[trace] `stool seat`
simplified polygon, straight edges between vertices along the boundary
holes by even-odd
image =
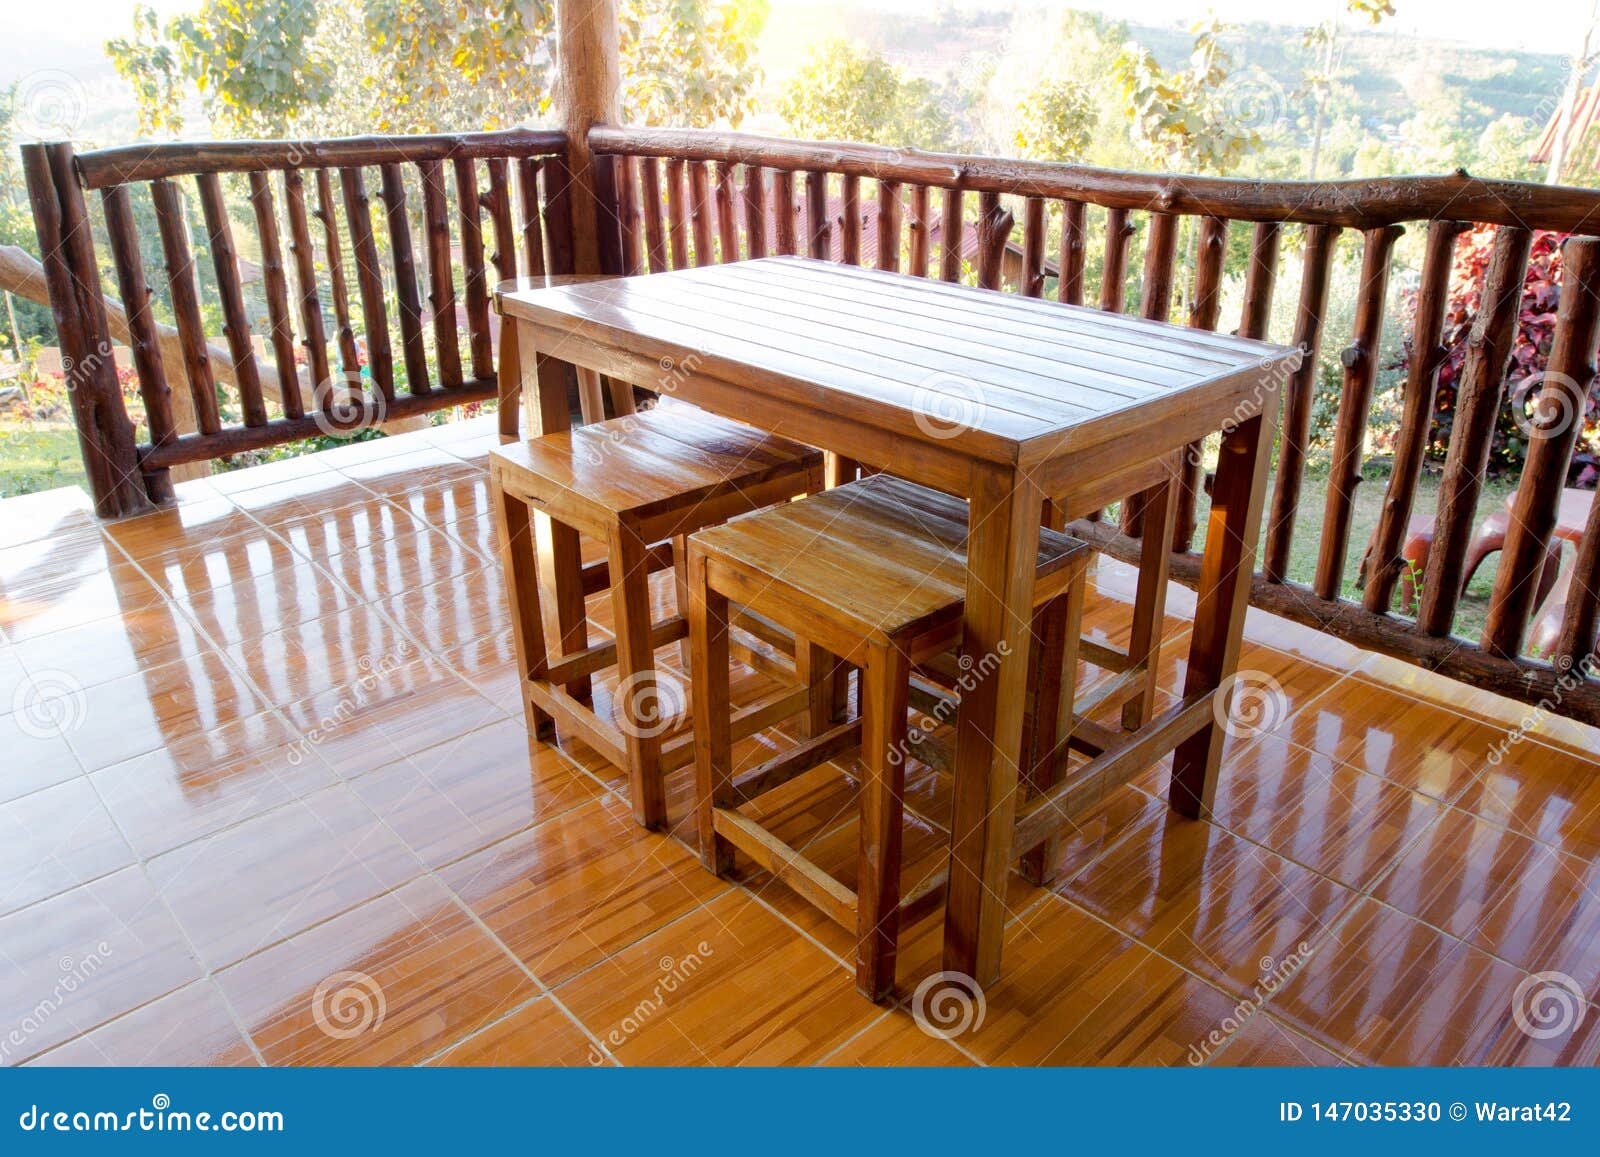
[[[932,632],[960,621],[965,596],[968,507],[963,501],[889,475],[879,474],[696,533],[691,546],[711,560],[723,560],[770,587],[763,598],[787,596],[866,642],[885,644]],[[1037,557],[1036,604],[1059,595],[1092,548],[1063,533],[1042,528]]]
[[[490,451],[494,466],[505,479],[518,481],[539,509],[581,529],[602,527],[616,521],[654,542],[745,512],[767,500],[760,494],[752,504],[750,493],[803,472],[821,472],[822,452],[679,403],[663,402],[648,410],[498,447]]]

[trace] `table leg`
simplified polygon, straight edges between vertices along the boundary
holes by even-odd
[[[971,977],[980,986],[998,979],[1006,913],[1005,893],[1010,865],[1023,720],[1029,669],[1030,633],[1043,493],[1027,476],[1010,468],[981,463],[974,466],[969,513],[968,569],[963,647],[972,686],[964,689],[958,714],[950,874],[945,928],[944,969]]]
[[[518,673],[518,686],[529,732],[539,738],[550,738],[552,719],[533,703],[527,692],[527,681],[545,678],[547,663],[542,623],[531,510],[526,502],[505,491],[497,477],[491,477],[492,500],[506,583]]]
[[[519,437],[518,419],[522,398],[522,367],[519,353],[518,326],[512,318],[502,318],[497,367],[498,406],[497,411],[498,433],[503,444],[517,441]]]
[[[536,517],[540,555],[540,575],[545,595],[542,606],[548,638],[556,640],[553,649],[558,657],[587,648],[586,612],[583,593],[581,552],[578,531],[541,514]],[[539,355],[531,341],[518,341],[528,413],[528,437],[571,430],[571,419],[567,390],[568,364],[556,358]],[[592,682],[587,676],[568,685],[567,691],[580,700],[588,701]]]
[[[1209,816],[1226,732],[1215,720],[1226,717],[1232,688],[1227,683],[1236,670],[1260,527],[1273,422],[1260,415],[1224,432],[1197,591],[1197,603],[1183,698],[1221,690],[1217,709],[1207,724],[1180,745],[1175,753],[1168,801],[1175,810],[1193,819]]]

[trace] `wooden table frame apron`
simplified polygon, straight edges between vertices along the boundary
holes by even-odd
[[[1170,750],[1176,752],[1168,803],[1185,817],[1207,816],[1215,786],[1261,518],[1267,466],[1278,419],[1278,376],[1264,367],[1261,385],[1202,430],[1193,422],[1171,422],[1030,465],[986,459],[939,442],[914,442],[840,414],[771,396],[754,383],[744,384],[700,372],[689,356],[680,362],[644,357],[612,345],[599,333],[582,334],[507,315],[502,329],[501,436],[515,438],[514,415],[520,397],[529,435],[570,429],[567,365],[660,390],[717,413],[881,468],[970,502],[969,560],[963,646],[969,656],[1005,656],[961,701],[957,724],[951,863],[945,925],[944,968],[987,986],[998,980],[1007,909],[1003,899],[1014,852],[1020,748],[1027,677],[1034,568],[1041,518],[1048,497],[1071,518],[1165,482],[1174,453],[1211,430],[1222,429],[1222,450],[1215,477],[1182,700],[1108,753],[1113,761],[1142,769]],[[540,532],[541,572],[551,577],[554,636],[565,650],[582,648],[582,576],[576,535]]]

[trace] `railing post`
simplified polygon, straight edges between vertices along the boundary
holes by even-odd
[[[619,91],[620,83],[618,28],[615,0],[559,0],[556,6],[557,64],[554,96],[562,126],[568,136],[568,161],[571,183],[578,195],[571,198],[574,263],[577,274],[597,274],[605,271],[601,256],[612,249],[601,241],[602,229],[614,234],[618,227],[617,206],[612,202],[601,203],[601,193],[616,191],[608,173],[599,173],[587,138],[588,130],[596,124],[614,124],[620,121]]]
[[[126,412],[117,377],[105,307],[83,191],[77,182],[70,142],[22,145],[24,170],[77,432],[96,513],[103,518],[122,517],[154,508],[141,472],[133,427]]]

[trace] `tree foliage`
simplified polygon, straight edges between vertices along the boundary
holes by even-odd
[[[1116,63],[1135,140],[1146,162],[1179,171],[1226,174],[1260,142],[1254,128],[1239,124],[1230,106],[1227,87],[1233,63],[1220,41],[1222,27],[1216,20],[1206,20],[1193,26],[1194,46],[1187,67],[1169,72],[1163,69],[1149,50],[1130,43]]]
[[[882,56],[837,37],[815,48],[784,91],[779,110],[790,130],[802,138],[935,148],[948,146],[950,119],[939,87],[926,79],[908,76]]]
[[[1055,76],[1039,82],[1020,103],[1016,111],[1015,145],[1024,158],[1064,161],[1082,161],[1092,142],[1097,118],[1095,105],[1087,86],[1078,81]]]
[[[136,8],[133,32],[108,42],[106,51],[135,92],[142,134],[170,135],[182,130],[180,110],[185,85],[199,90],[212,121],[229,133],[278,135],[363,131],[410,132],[494,128],[532,120],[549,112],[554,71],[554,0],[203,0],[200,9],[162,24],[150,8]],[[689,125],[741,121],[760,76],[753,49],[766,17],[765,0],[622,0],[620,18],[624,117],[636,123]]]

